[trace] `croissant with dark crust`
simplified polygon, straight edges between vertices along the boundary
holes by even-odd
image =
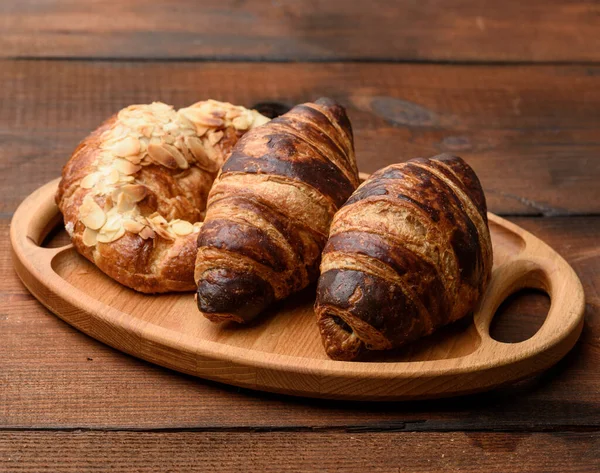
[[[389,166],[375,173],[359,187],[335,216],[323,255],[315,309],[323,343],[329,357],[339,360],[354,360],[366,351],[391,349],[431,333],[439,327],[464,317],[472,311],[483,294],[490,279],[492,266],[492,248],[487,221],[485,197],[476,174],[460,157],[441,155],[430,159],[420,158]]]
[[[225,163],[209,194],[206,219],[199,233],[195,278],[198,284],[197,305],[204,316],[215,322],[227,320],[247,323],[270,304],[304,288],[317,279],[321,254],[333,215],[358,186],[359,180],[355,159],[351,126],[344,109],[330,99],[320,99],[315,102],[296,106],[289,112],[261,127],[247,133],[238,143]]]
[[[78,251],[108,275],[124,285],[145,293],[195,290],[193,275],[198,230],[204,215],[207,195],[218,170],[239,138],[247,130],[267,122],[267,118],[255,111],[225,103],[208,100],[177,111],[165,104],[135,105],[125,108],[107,121],[80,144],[64,168],[56,199],[65,221],[65,227]]]

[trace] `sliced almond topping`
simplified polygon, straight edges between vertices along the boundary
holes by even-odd
[[[216,131],[208,134],[208,139],[209,143],[213,146],[217,144],[222,138],[225,134],[221,131]]]
[[[176,123],[172,122],[165,124],[163,128],[163,129],[168,132],[173,132],[178,130],[179,128],[179,127]]]
[[[140,129],[140,132],[144,137],[149,138],[152,136],[154,130],[154,126],[148,124],[144,124]]]
[[[83,232],[82,236],[82,240],[85,246],[90,247],[96,245],[98,232],[89,228],[86,227]]]
[[[220,118],[224,118],[225,117],[227,112],[224,109],[215,107],[210,110],[210,114],[214,117]]]
[[[135,207],[135,203],[130,199],[128,195],[123,192],[120,192],[116,200],[117,204],[117,210],[121,213],[126,213],[132,211]]]
[[[219,168],[218,163],[210,159],[203,145],[201,140],[195,137],[186,137],[185,143],[187,147],[191,152],[194,156],[200,168],[213,172]]]
[[[236,108],[232,108],[227,112],[226,117],[228,120],[232,120],[241,115],[241,111],[240,110]]]
[[[114,241],[122,237],[125,233],[125,229],[121,226],[117,231],[105,233],[102,232],[98,233],[97,237],[97,241],[103,243],[109,243]]]
[[[134,164],[127,160],[123,159],[116,159],[113,163],[113,167],[121,173],[125,175],[131,175],[137,173],[141,168],[141,166]]]
[[[121,182],[132,182],[136,179],[132,176],[121,176],[120,179]]]
[[[140,154],[136,155],[127,156],[125,159],[135,165],[139,165],[142,160],[142,155]]]
[[[107,177],[108,182],[111,184],[116,184],[118,181],[119,183],[120,175],[120,174],[118,170],[113,168]]]
[[[106,216],[104,212],[96,202],[88,195],[84,200],[80,208],[80,221],[87,227],[93,230],[97,230],[101,228],[106,221]]]
[[[185,157],[181,152],[181,151],[174,146],[166,145],[164,145],[164,146],[174,158],[179,168],[186,169],[190,166],[185,158]]]
[[[106,222],[101,229],[99,233],[105,233],[116,232],[121,228],[122,224],[121,219],[122,221],[122,216],[119,214],[114,214],[108,217]]]
[[[201,137],[205,135],[209,128],[200,125],[196,125],[196,132],[197,136]]]
[[[232,123],[234,127],[238,130],[247,130],[250,126],[251,123],[246,115],[240,115],[232,120]]]
[[[124,221],[123,222],[123,226],[126,231],[137,234],[141,232],[144,228],[148,228],[146,226],[139,222],[131,220],[126,220]]]
[[[100,177],[100,173],[91,173],[86,176],[82,179],[79,186],[85,189],[90,189],[94,187],[97,183]]]
[[[189,222],[181,220],[176,220],[171,223],[171,228],[176,235],[183,236],[190,234],[194,231],[193,225]]]
[[[121,140],[117,142],[109,148],[112,153],[116,156],[120,157],[124,157],[138,154],[140,150],[140,144],[138,139],[131,136],[128,136]]]
[[[146,226],[139,232],[139,236],[144,239],[154,238],[155,237],[155,233],[150,227]]]
[[[220,127],[224,125],[224,121],[220,118],[212,116],[197,108],[192,107],[188,107],[180,110],[179,112],[185,116],[189,120],[193,123],[197,125],[198,124],[208,127]]]
[[[128,184],[121,188],[122,192],[134,203],[138,202],[144,199],[147,195],[147,189],[144,185],[138,184]]]
[[[157,213],[156,213],[147,218],[149,219],[148,220],[155,225],[159,226],[162,225],[167,225],[168,222],[166,220],[163,216]]]
[[[156,234],[165,239],[169,240],[173,240],[175,239],[175,235],[171,233],[165,228],[161,226],[153,226],[153,229]]]
[[[148,147],[148,153],[154,162],[160,165],[162,165],[171,169],[178,169],[178,164],[175,158],[163,144],[163,146],[154,144],[151,143]]]
[[[254,110],[251,110],[253,119],[251,124],[253,128],[257,127],[269,122],[270,120],[269,118],[265,116]]]

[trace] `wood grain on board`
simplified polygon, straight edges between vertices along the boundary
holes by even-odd
[[[363,471],[382,473],[401,472],[505,472],[509,471],[562,473],[566,471],[589,471],[590,466],[600,464],[600,434],[584,432],[550,433],[488,433],[484,432],[420,433],[342,433],[330,432],[308,433],[227,433],[219,432],[153,433],[131,432],[1,432],[0,437],[0,469],[8,471],[33,472],[78,471],[143,472],[165,471],[266,472]]]
[[[600,260],[597,247],[600,219],[591,217],[549,218],[518,218],[513,221],[547,242],[566,258],[582,279],[587,300],[585,326],[580,340],[572,352],[556,366],[544,374],[519,385],[482,395],[441,401],[401,403],[366,403],[310,400],[266,394],[230,387],[178,374],[119,353],[77,332],[44,309],[22,286],[13,271],[8,249],[8,221],[4,219],[0,236],[0,273],[7,275],[2,279],[0,321],[4,343],[0,345],[0,382],[5,388],[0,391],[0,425],[4,427],[59,428],[244,428],[295,429],[341,427],[362,430],[477,430],[493,428],[505,430],[551,430],[600,426],[600,376],[595,368],[600,361],[600,278],[597,270]],[[507,321],[498,328],[504,338],[519,337],[522,325],[530,332],[540,325],[541,315],[548,306],[542,296],[529,301],[509,303],[502,318]]]
[[[0,55],[5,57],[216,58],[223,60],[282,60],[493,61],[597,61],[600,57],[600,6],[594,0],[511,0],[500,2],[493,0],[405,0],[392,2],[385,0],[360,1],[334,0],[286,0],[266,1],[212,0],[200,2],[185,0],[147,2],[143,0],[91,0],[87,1],[65,0],[39,2],[16,0],[3,0],[0,5]]]
[[[111,114],[130,104],[161,100],[179,107],[209,97],[247,105],[269,102],[291,105],[327,95],[346,105],[354,127],[357,157],[361,170],[371,172],[386,165],[418,156],[448,152],[461,155],[472,165],[482,180],[490,210],[499,214],[553,215],[594,214],[600,212],[600,105],[600,66],[469,66],[401,64],[318,64],[69,62],[59,61],[4,61],[0,65],[0,171],[5,179],[0,190],[0,214],[9,215],[23,198],[44,183],[58,176],[62,166],[79,141]]]

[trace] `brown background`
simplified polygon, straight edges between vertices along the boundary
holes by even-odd
[[[312,469],[374,471],[592,471],[600,469],[600,82],[600,4],[595,1],[540,0],[312,1],[195,1],[3,0],[0,4],[0,392],[0,471],[299,471]],[[8,239],[9,220],[20,200],[58,173],[78,141],[110,114],[129,104],[160,100],[179,106],[210,97],[250,106],[265,102],[288,105],[329,95],[347,106],[354,127],[359,165],[364,172],[416,156],[448,151],[465,157],[478,172],[486,191],[490,208],[549,242],[574,266],[586,290],[586,324],[579,344],[563,361],[542,376],[495,392],[453,400],[378,404],[307,400],[253,392],[190,378],[123,355],[75,331],[45,310],[24,288],[12,270]],[[510,300],[496,315],[494,333],[499,340],[518,341],[536,332],[549,305],[546,296],[530,294]]]

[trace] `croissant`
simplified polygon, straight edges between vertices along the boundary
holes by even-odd
[[[209,193],[206,219],[199,233],[195,277],[198,284],[197,303],[202,315],[215,322],[227,320],[247,323],[274,301],[282,299],[316,281],[322,249],[326,241],[332,216],[360,184],[355,160],[351,125],[344,108],[329,99],[323,98],[313,103],[305,103],[259,128],[250,131],[237,143]]]
[[[460,157],[441,155],[430,159],[414,159],[402,164],[391,165],[375,173],[357,189],[335,216],[323,254],[315,310],[323,343],[328,356],[338,360],[354,360],[369,350],[384,350],[394,348],[428,334],[440,327],[463,317],[472,311],[487,287],[492,270],[492,248],[487,221],[485,197],[476,174]]]
[[[145,293],[195,290],[193,275],[197,234],[205,213],[207,195],[218,170],[244,131],[269,121],[257,112],[229,104],[208,100],[177,111],[163,103],[129,106],[109,119],[80,144],[64,168],[55,200],[64,217],[65,227],[78,251],[108,275],[124,285]]]

